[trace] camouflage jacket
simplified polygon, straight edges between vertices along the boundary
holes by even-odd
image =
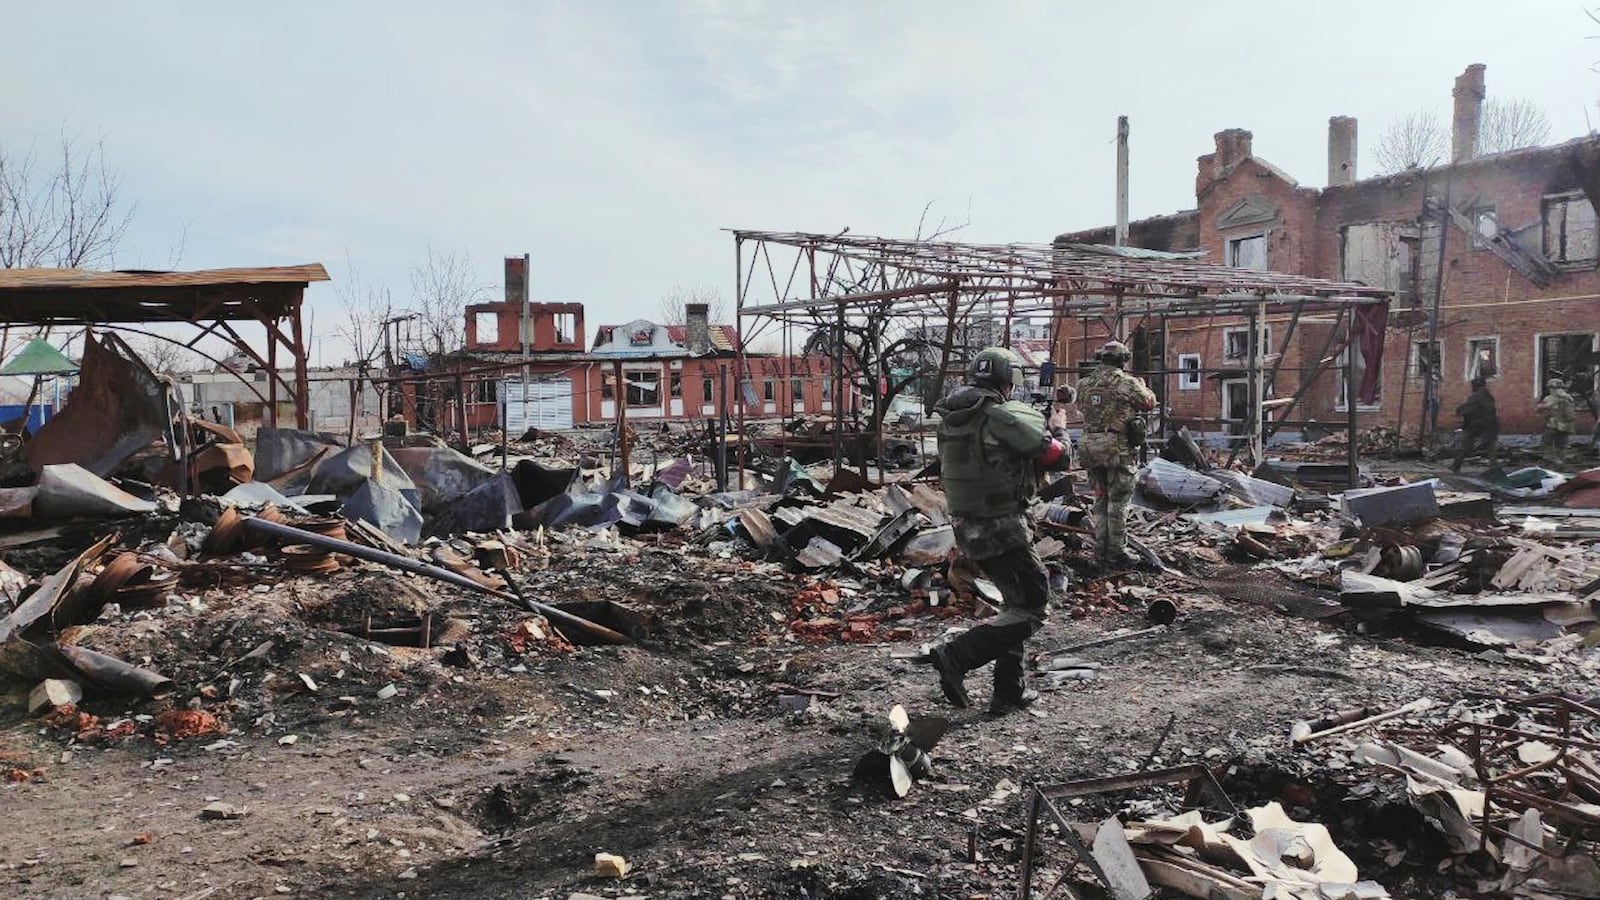
[[[1132,448],[1127,436],[1127,424],[1136,417],[1155,409],[1156,398],[1143,380],[1115,366],[1102,363],[1089,375],[1079,381],[1077,402],[1084,418],[1083,438],[1080,448],[1080,460],[1085,467],[1127,465],[1132,463]]]
[[[1572,432],[1575,427],[1576,412],[1574,398],[1564,389],[1557,388],[1548,392],[1536,409],[1545,416],[1547,430],[1561,432]]]

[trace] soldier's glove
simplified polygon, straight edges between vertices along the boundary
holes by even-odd
[[[1131,448],[1138,448],[1144,445],[1147,433],[1148,425],[1145,419],[1141,416],[1137,416],[1130,419],[1125,426],[1125,436]]]

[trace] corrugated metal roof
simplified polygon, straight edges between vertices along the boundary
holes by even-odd
[[[64,268],[34,268],[0,269],[0,290],[36,290],[113,289],[196,287],[223,285],[306,283],[331,280],[320,262],[301,265],[201,270],[185,272],[161,271],[104,271]]]

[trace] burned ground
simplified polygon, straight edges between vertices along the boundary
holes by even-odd
[[[1061,605],[1033,644],[1042,662],[1071,656],[1067,669],[1036,674],[1045,697],[1029,714],[989,718],[982,672],[970,681],[980,710],[950,710],[916,651],[974,617],[957,576],[936,565],[930,588],[910,563],[885,559],[821,571],[798,571],[729,527],[619,537],[613,530],[555,532],[512,573],[521,591],[551,605],[623,603],[643,637],[625,646],[575,644],[518,603],[348,560],[335,573],[304,577],[248,553],[188,564],[175,600],[155,610],[110,612],[62,637],[163,673],[173,685],[145,702],[100,695],[38,720],[6,711],[0,827],[14,837],[0,857],[0,887],[19,896],[567,898],[576,893],[613,897],[967,898],[1013,896],[1019,883],[1030,788],[1195,762],[1210,767],[1239,809],[1278,801],[1292,818],[1325,824],[1339,848],[1394,897],[1445,896],[1495,884],[1504,866],[1487,855],[1452,851],[1394,778],[1380,778],[1356,757],[1369,732],[1294,748],[1290,725],[1353,706],[1381,712],[1427,697],[1438,712],[1397,723],[1418,730],[1478,706],[1543,694],[1600,695],[1600,653],[1563,641],[1487,649],[1341,604],[1337,581],[1305,560],[1352,556],[1371,539],[1324,510],[1251,533],[1251,542],[1153,512],[1134,529],[1172,568],[1102,575],[1067,551],[1054,560],[1075,573]],[[928,777],[900,799],[851,776],[858,758],[880,739],[892,706],[951,719]],[[1147,788],[1068,804],[1074,822],[1170,815],[1180,802],[1173,788]],[[87,539],[7,557],[35,577],[67,562]],[[1411,528],[1417,535],[1476,529],[1498,568],[1509,563],[1504,524]],[[1039,885],[1063,871],[1071,855],[1052,826],[1038,841]],[[633,869],[623,881],[595,876],[593,858],[600,852],[622,855]],[[1157,600],[1177,604],[1177,621],[1153,629],[1144,613]],[[1067,549],[1078,541],[1069,525],[1051,533]],[[149,525],[134,540],[163,538]]]

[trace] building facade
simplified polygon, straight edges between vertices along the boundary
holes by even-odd
[[[1251,132],[1233,128],[1215,135],[1215,151],[1198,158],[1195,209],[1131,223],[1129,244],[1150,249],[1194,253],[1222,263],[1380,286],[1393,291],[1375,402],[1358,406],[1364,426],[1382,424],[1411,435],[1456,429],[1455,407],[1465,399],[1473,376],[1486,376],[1496,396],[1504,434],[1537,434],[1543,427],[1535,408],[1549,377],[1564,377],[1580,396],[1592,395],[1600,346],[1600,243],[1595,210],[1600,187],[1600,136],[1484,156],[1475,153],[1484,92],[1484,67],[1472,66],[1456,81],[1452,161],[1364,181],[1357,178],[1356,121],[1343,116],[1330,119],[1328,186],[1304,188],[1288,174],[1254,155]],[[1277,369],[1266,398],[1300,397],[1293,419],[1336,422],[1344,420],[1343,358],[1327,359],[1332,323],[1310,315],[1293,324],[1273,316],[1261,323],[1258,348],[1252,349],[1248,325],[1236,319],[1174,321],[1161,333],[1127,334],[1144,369],[1169,372],[1153,376],[1172,424],[1212,433],[1235,429],[1248,413],[1248,355],[1258,349],[1266,370]],[[1095,325],[1063,321],[1055,353],[1058,361],[1080,360],[1107,335]],[[1060,243],[1110,243],[1111,228],[1059,235]],[[1324,361],[1334,364],[1320,375],[1305,374]]]

